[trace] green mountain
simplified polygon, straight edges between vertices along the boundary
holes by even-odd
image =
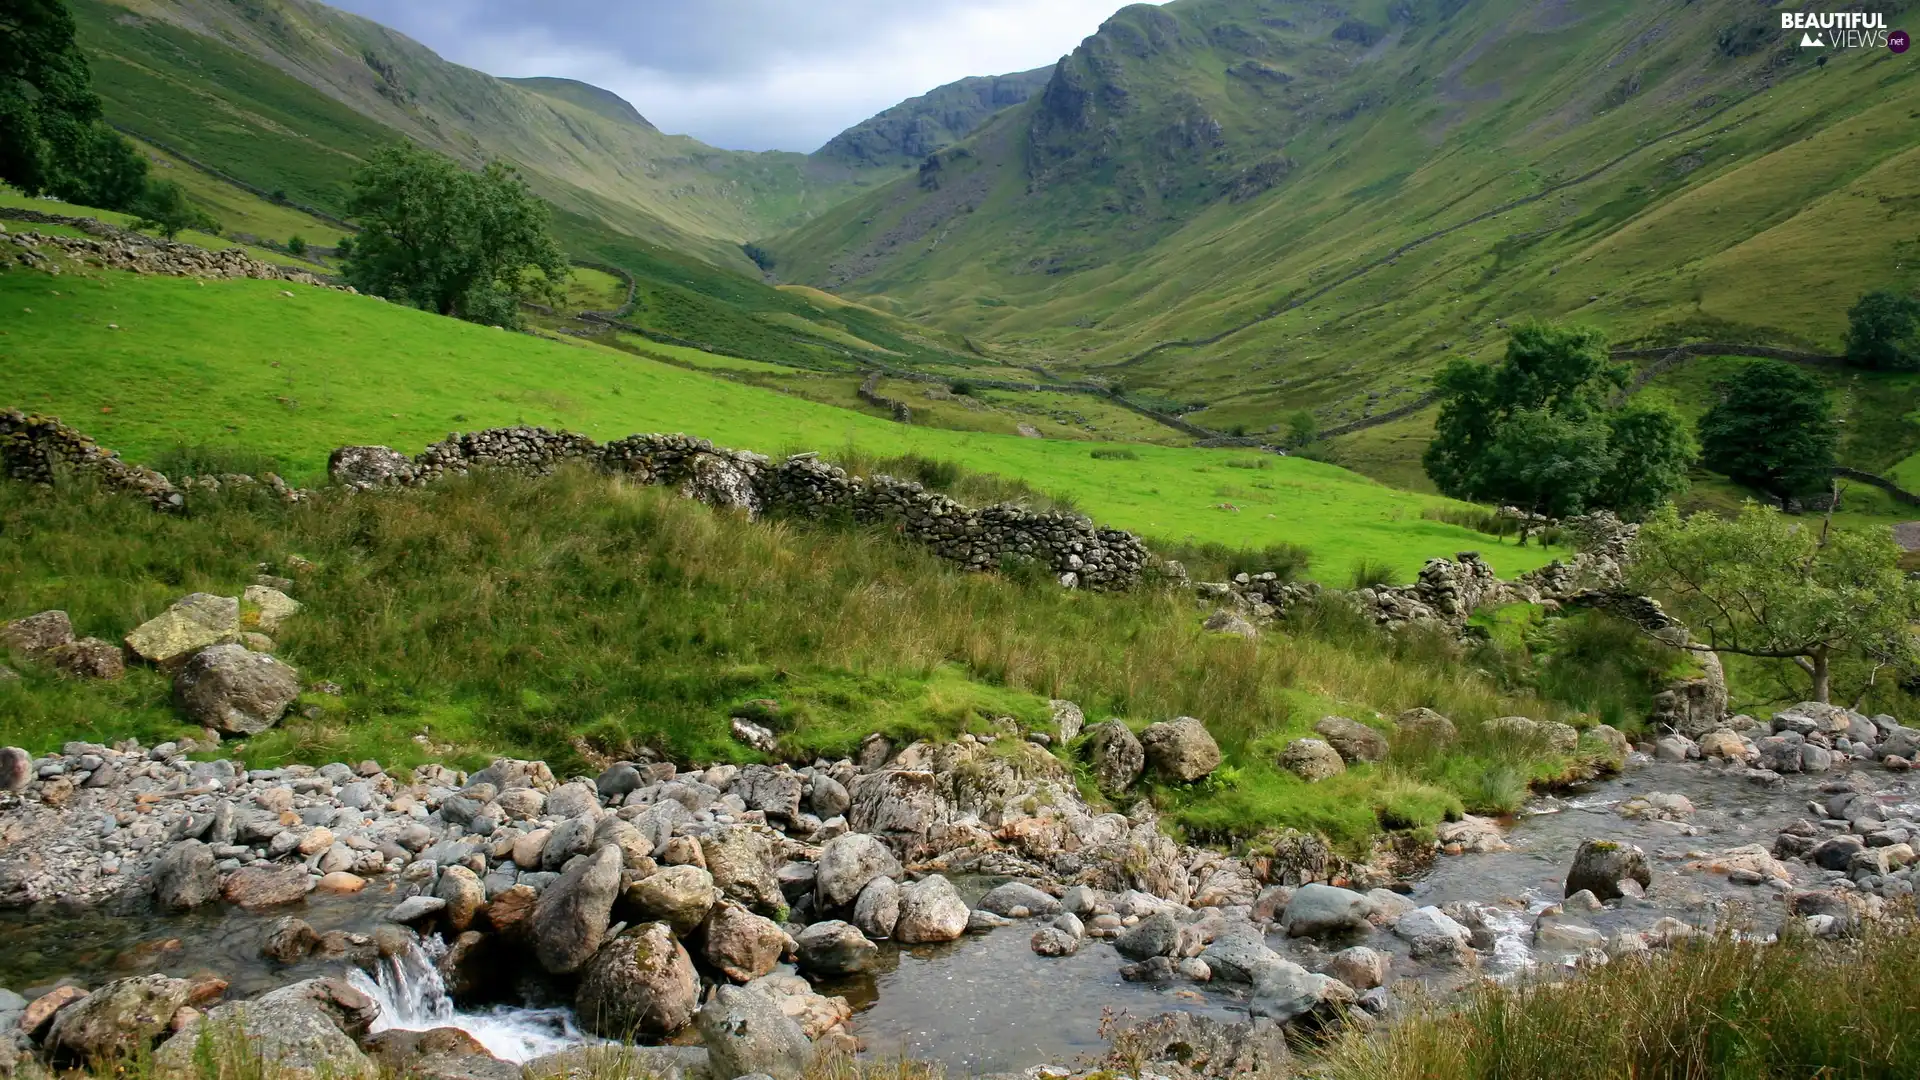
[[[964,78],[898,104],[837,135],[812,156],[855,165],[901,168],[918,164],[930,154],[964,138],[997,112],[1023,103],[1046,86],[1055,69],[1047,67],[1008,75]]]
[[[614,122],[635,126],[651,132],[659,131],[632,104],[612,92],[572,79],[548,77],[528,77],[524,78],[502,78],[503,82],[522,87],[546,97],[564,101],[588,110]]]
[[[511,160],[554,205],[612,230],[666,245],[745,272],[754,269],[738,249],[743,241],[800,223],[858,188],[857,170],[847,165],[791,153],[745,153],[715,149],[688,137],[662,134],[614,94],[566,80],[506,81],[445,61],[424,46],[376,23],[306,0],[75,0],[72,6],[110,119],[133,132],[229,170],[244,180],[331,209],[342,204],[350,171],[370,147],[404,137],[474,165],[489,159]]]
[[[1764,5],[1725,0],[1651,6],[1616,0],[1544,5],[1518,0],[1181,0],[1123,8],[1058,66],[1044,90],[898,179],[766,242],[778,274],[940,324],[1064,374],[1100,377],[1196,406],[1199,423],[1274,428],[1290,410],[1312,408],[1326,426],[1415,401],[1443,358],[1500,351],[1503,321],[1536,315],[1592,321],[1623,341],[1711,338],[1835,347],[1851,301],[1869,286],[1919,286],[1920,61],[1881,48],[1804,50]],[[1883,4],[1892,26],[1914,3]]]

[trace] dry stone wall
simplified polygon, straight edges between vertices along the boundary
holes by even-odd
[[[287,282],[352,292],[351,287],[333,286],[312,273],[254,259],[238,248],[213,251],[191,245],[154,238],[89,219],[25,210],[9,210],[4,216],[83,229],[95,235],[84,237],[49,235],[35,231],[15,232],[0,230],[0,241],[10,248],[13,259],[24,266],[58,272],[49,251],[112,269],[141,273],[209,279],[246,278]]]

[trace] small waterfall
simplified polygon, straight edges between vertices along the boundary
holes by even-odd
[[[357,968],[349,972],[348,982],[377,1001],[380,1015],[371,1028],[375,1032],[393,1029],[419,1031],[450,1026],[469,1033],[497,1059],[519,1064],[544,1055],[598,1041],[579,1030],[571,1010],[565,1008],[496,1006],[482,1012],[466,1012],[456,1009],[435,962],[446,950],[438,936],[411,944],[403,954],[379,958],[372,976]]]

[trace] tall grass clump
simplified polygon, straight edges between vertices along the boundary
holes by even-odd
[[[1229,580],[1240,573],[1257,574],[1273,572],[1283,581],[1295,581],[1304,577],[1311,563],[1312,550],[1299,545],[1281,542],[1256,547],[1246,546],[1235,547],[1216,541],[1201,541],[1190,539],[1176,544],[1155,544],[1156,551],[1161,557],[1181,562],[1193,579],[1209,581]]]
[[[1376,588],[1398,584],[1398,571],[1392,564],[1387,562],[1363,558],[1356,561],[1350,572],[1350,586],[1354,589]]]
[[[1670,953],[1612,962],[1564,981],[1481,982],[1453,1006],[1427,1001],[1376,1033],[1350,1032],[1329,1046],[1311,1074],[1330,1080],[1796,1080],[1803,1078],[1890,1080],[1920,1076],[1920,965],[1912,960],[1919,937],[1911,920],[1872,929],[1860,940],[1825,942],[1794,937],[1771,945],[1727,936],[1680,941]]]
[[[1519,536],[1520,522],[1489,508],[1463,504],[1430,505],[1422,511],[1422,518],[1454,525],[1500,539]],[[1556,525],[1542,529],[1535,529],[1529,533],[1529,538],[1541,546],[1555,546],[1561,544],[1565,537],[1563,528]]]

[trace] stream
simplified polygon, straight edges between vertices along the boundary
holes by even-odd
[[[1725,874],[1686,869],[1705,855],[1744,845],[1769,845],[1780,828],[1807,815],[1822,777],[1788,777],[1782,786],[1756,787],[1739,773],[1707,766],[1648,763],[1577,793],[1537,800],[1513,820],[1506,852],[1441,857],[1408,897],[1418,905],[1471,901],[1502,906],[1478,974],[1500,976],[1569,959],[1535,954],[1531,917],[1558,900],[1574,850],[1584,838],[1634,843],[1645,850],[1656,878],[1649,898],[1578,916],[1602,933],[1645,928],[1668,915],[1697,927],[1772,932],[1784,913],[1774,885],[1734,885]],[[1027,945],[1036,924],[1018,924],[936,947],[884,945],[876,970],[857,977],[821,982],[819,992],[844,996],[856,1012],[853,1029],[872,1056],[930,1058],[961,1074],[1007,1071],[1045,1063],[1066,1064],[1104,1049],[1102,1018],[1112,1013],[1143,1017],[1179,1009],[1226,1019],[1245,1014],[1244,990],[1215,984],[1125,982],[1118,973],[1125,960],[1106,942],[1090,939],[1070,958],[1039,958]],[[260,944],[284,910],[257,914],[219,906],[176,917],[156,917],[149,908],[66,911],[45,904],[39,909],[0,912],[0,985],[32,996],[64,980],[88,985],[148,971],[183,976],[210,971],[231,982],[230,997],[245,997],[305,977],[341,974],[342,960],[309,959],[287,966],[261,957]],[[450,1000],[433,965],[437,939],[407,954],[383,958],[372,975],[355,969],[347,977],[381,1003],[381,1025],[408,1029],[459,1026],[504,1060],[521,1061],[593,1040],[578,1029],[568,1008],[539,980],[525,979],[519,1004],[465,1009]],[[318,931],[371,932],[394,895],[372,887],[358,896],[311,896],[296,912]],[[1470,977],[1466,971],[1422,966],[1393,934],[1376,931],[1365,944],[1392,955],[1394,976],[1444,985]],[[1621,801],[1655,792],[1681,792],[1696,809],[1682,821],[1630,820],[1616,812]],[[1265,938],[1270,948],[1312,969],[1330,947],[1275,932]],[[1908,784],[1884,798],[1888,811],[1920,812]],[[969,882],[969,903],[993,882]],[[1802,863],[1788,863],[1798,882],[1812,871]]]

